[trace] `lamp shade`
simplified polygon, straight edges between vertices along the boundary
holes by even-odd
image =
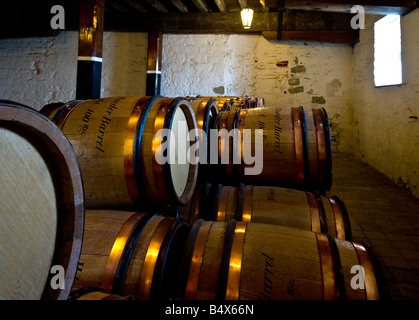
[[[243,26],[245,29],[249,29],[251,26],[253,15],[253,10],[249,8],[243,8],[241,12],[241,18]]]

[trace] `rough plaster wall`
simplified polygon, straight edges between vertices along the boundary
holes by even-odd
[[[223,35],[179,35],[163,34],[161,94],[167,96],[219,95],[214,92],[218,90],[222,96],[226,92],[223,92],[225,83],[224,78],[224,71],[227,67],[225,58],[227,37]]]
[[[45,104],[52,102],[72,100],[75,96],[75,91],[77,60],[78,32],[62,32],[56,37],[25,38],[13,39],[0,39],[0,98],[11,100],[26,104],[39,110]]]
[[[358,132],[358,140],[356,144],[359,148],[356,153],[363,160],[388,176],[396,182],[410,189],[415,196],[419,198],[419,121],[411,117],[419,117],[419,57],[417,53],[419,49],[419,9],[403,17],[401,22],[402,36],[403,85],[390,87],[375,88],[373,76],[374,30],[374,23],[382,16],[367,16],[365,29],[360,31],[360,41],[354,48],[354,83],[353,100],[355,119]]]
[[[148,38],[147,33],[134,33],[112,32],[105,32],[103,42],[103,63],[102,74],[101,97],[112,96],[145,96],[146,82],[147,58]]]
[[[325,107],[328,112],[332,129],[333,151],[353,152],[354,146],[353,112],[352,107],[352,47],[344,45],[313,43],[268,41],[263,36],[251,35],[177,35],[165,34],[163,40],[162,79],[162,94],[168,96],[222,95],[241,96],[245,95],[265,97],[266,106],[284,106]]]
[[[75,99],[77,67],[78,43],[78,32],[61,32],[57,37],[51,37],[8,39],[0,39],[0,98],[20,102],[39,109],[46,104],[60,101],[65,102]],[[105,32],[104,37],[101,93],[102,97],[118,95],[144,96],[145,90],[147,47],[147,33],[121,33]]]

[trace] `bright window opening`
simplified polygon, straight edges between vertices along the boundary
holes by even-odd
[[[375,86],[381,86],[398,85],[402,83],[402,73],[401,50],[401,40],[400,15],[388,15],[374,23],[374,78]]]

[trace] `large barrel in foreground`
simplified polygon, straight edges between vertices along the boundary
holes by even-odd
[[[95,301],[100,300],[113,300],[111,301],[118,300],[139,300],[139,298],[135,296],[122,296],[114,294],[107,293],[106,291],[99,287],[91,287],[87,286],[82,288],[81,288],[72,292],[70,296],[69,295],[69,300],[91,300]]]
[[[254,300],[258,299],[269,300],[331,300],[344,299],[353,300],[374,300],[380,298],[380,287],[376,275],[380,266],[373,263],[367,250],[363,245],[300,229],[282,226],[232,220],[228,222],[217,222],[198,220],[193,226],[188,239],[181,269],[182,279],[179,295],[180,299],[191,300],[197,299],[208,300]],[[364,275],[358,282],[359,286],[353,285],[354,267]]]
[[[197,179],[198,166],[188,160],[188,153],[195,141],[188,137],[189,131],[196,128],[196,120],[190,104],[187,100],[180,98],[165,98],[158,96],[154,97],[118,97],[70,102],[61,106],[58,111],[47,107],[40,111],[49,115],[74,146],[83,176],[83,181],[86,194],[86,208],[138,208],[145,209],[172,204],[184,205],[190,199]]]
[[[84,195],[81,175],[74,149],[66,137],[50,120],[33,109],[10,101],[0,101],[0,204],[0,254],[1,258],[0,297],[7,300],[67,299],[76,274],[77,266],[82,246],[84,215]]]
[[[132,295],[144,300],[153,299],[173,299],[176,293],[178,285],[178,279],[177,275],[180,263],[181,253],[190,230],[190,224],[185,220],[162,216],[152,212],[146,213],[115,210],[86,210],[86,223],[84,240],[80,260],[79,274],[71,290],[75,291],[85,287],[99,287],[106,292],[123,296],[128,296]]]

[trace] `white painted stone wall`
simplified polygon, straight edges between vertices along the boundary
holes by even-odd
[[[357,130],[357,144],[358,148],[355,154],[374,167],[388,176],[396,182],[410,189],[415,196],[419,198],[419,120],[409,117],[419,117],[419,9],[415,10],[401,19],[402,39],[403,85],[399,86],[375,88],[373,76],[373,53],[374,23],[382,16],[367,16],[365,29],[360,31],[360,42],[354,47],[353,70],[353,103],[355,119]]]
[[[208,95],[251,95],[264,97],[267,106],[286,106],[325,107],[329,114],[332,130],[334,151],[352,152],[353,146],[351,95],[352,80],[351,75],[352,48],[348,46],[315,43],[267,41],[263,36],[231,35],[173,35],[165,34],[163,41],[162,84],[161,94],[169,96]],[[62,32],[56,37],[13,39],[0,39],[0,98],[13,100],[30,105],[38,109],[48,103],[75,99],[78,36],[78,32]],[[143,96],[145,92],[147,45],[147,33],[122,33],[104,32],[104,38],[101,97],[120,95]]]
[[[64,101],[75,99],[75,91],[77,60],[77,50],[78,32],[62,32],[59,36],[55,37],[4,39],[0,39],[0,98],[11,100],[26,104],[39,110],[44,105],[51,102]]]
[[[333,150],[352,153],[354,148],[354,139],[352,103],[352,47],[346,45],[314,43],[269,41],[262,36],[254,35],[185,35],[165,34],[163,38],[162,80],[161,94],[168,96],[224,95],[231,96],[260,96],[265,98],[266,106],[302,106],[308,108],[317,108],[324,107],[328,112],[332,129]]]
[[[147,59],[148,37],[147,33],[105,32],[103,42],[103,61],[102,74],[101,97],[118,96],[145,96],[146,82]]]
[[[404,77],[405,83],[402,87],[384,88],[373,88],[373,33],[372,26],[377,17],[367,16],[366,29],[360,32],[360,42],[354,48],[345,45],[317,43],[267,41],[264,37],[255,35],[179,35],[165,34],[163,41],[162,81],[161,95],[169,96],[220,95],[251,95],[264,97],[267,106],[286,106],[325,107],[330,118],[334,151],[353,153],[393,179],[409,188],[418,197],[419,153],[419,123],[412,117],[419,116],[418,104],[419,86],[419,35],[418,31],[419,10],[402,18]],[[44,104],[60,101],[69,101],[75,98],[78,32],[62,32],[56,37],[13,39],[0,39],[0,99],[11,99],[40,109]],[[104,32],[102,97],[120,95],[143,96],[145,92],[147,45],[147,33],[118,33]]]
[[[44,104],[60,101],[65,102],[75,99],[76,93],[77,58],[78,52],[78,32],[61,32],[58,36],[52,37],[9,39],[0,39],[0,99],[8,99],[29,105],[39,110]],[[101,97],[120,95],[129,96],[145,96],[146,67],[147,55],[147,33],[123,33],[104,32]]]

